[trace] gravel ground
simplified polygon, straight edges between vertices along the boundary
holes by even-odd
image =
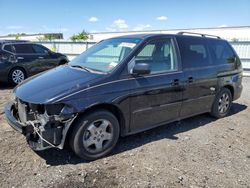
[[[52,149],[37,153],[31,150],[26,143],[25,138],[8,126],[3,113],[3,108],[11,93],[11,88],[5,87],[0,87],[0,187],[95,187],[250,187],[250,123],[249,125],[250,110],[248,107],[250,104],[250,78],[244,78],[244,90],[241,98],[234,102],[230,115],[225,118],[217,120],[206,114],[187,119],[138,134],[126,137],[121,139],[114,151],[110,156],[91,162],[87,162],[77,158],[70,150],[62,150]]]

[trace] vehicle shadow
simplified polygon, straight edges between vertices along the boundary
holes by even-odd
[[[13,88],[15,87],[11,85],[10,84],[2,83],[1,83],[0,81],[0,90],[14,89]]]
[[[179,121],[158,127],[144,132],[129,136],[120,139],[115,149],[110,155],[115,155],[141,146],[152,142],[164,139],[168,139],[175,140],[180,139],[176,135],[180,133],[185,132],[207,125],[217,119],[212,117],[207,114],[203,114],[197,116]],[[87,162],[77,157],[73,152],[68,149],[61,150],[57,149],[48,149],[40,152],[36,152],[39,156],[45,159],[47,164],[54,166],[68,164],[74,164],[82,163]],[[248,106],[240,104],[233,102],[231,110],[228,116],[236,114],[246,109]]]

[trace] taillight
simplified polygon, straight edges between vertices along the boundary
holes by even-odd
[[[9,58],[8,57],[6,54],[1,54],[0,52],[0,60],[5,61]]]
[[[15,56],[11,54],[5,53],[0,53],[0,61],[3,62],[7,62],[5,61],[12,63],[16,63],[17,61]]]
[[[8,61],[12,63],[16,63],[17,61],[16,57],[14,55],[10,55],[8,58]]]

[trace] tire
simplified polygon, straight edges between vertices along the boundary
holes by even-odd
[[[70,145],[75,154],[82,158],[86,160],[95,160],[104,156],[111,152],[115,146],[119,138],[120,130],[119,123],[117,119],[113,114],[108,111],[104,110],[99,110],[92,113],[82,117],[77,120],[74,125],[74,128],[70,137]]]
[[[15,68],[11,70],[9,74],[9,78],[8,78],[10,83],[13,85],[17,85],[26,79],[26,75],[25,71],[21,68]]]
[[[222,88],[220,92],[216,95],[212,108],[211,113],[211,115],[217,118],[222,118],[226,116],[229,112],[231,107],[232,101],[232,95],[230,90],[226,88]]]

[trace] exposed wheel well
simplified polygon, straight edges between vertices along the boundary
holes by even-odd
[[[234,97],[234,90],[233,86],[229,85],[228,85],[224,86],[224,87],[230,90],[232,97],[233,99]]]
[[[77,115],[79,116],[73,121],[75,121],[81,116],[87,115],[87,114],[91,113],[96,110],[106,110],[114,114],[118,121],[120,126],[120,135],[123,135],[123,131],[125,131],[125,119],[123,114],[119,108],[114,105],[110,104],[97,104],[99,105],[95,105],[87,109],[83,112]],[[67,133],[65,143],[65,145],[68,144],[69,138],[74,128],[73,122]]]
[[[113,114],[115,115],[118,120],[120,125],[123,126],[125,126],[125,120],[123,114],[119,108],[114,105],[110,104],[97,104],[99,105],[95,105],[89,108],[82,113],[84,114],[91,113],[91,112],[96,110],[99,109],[107,110]]]

